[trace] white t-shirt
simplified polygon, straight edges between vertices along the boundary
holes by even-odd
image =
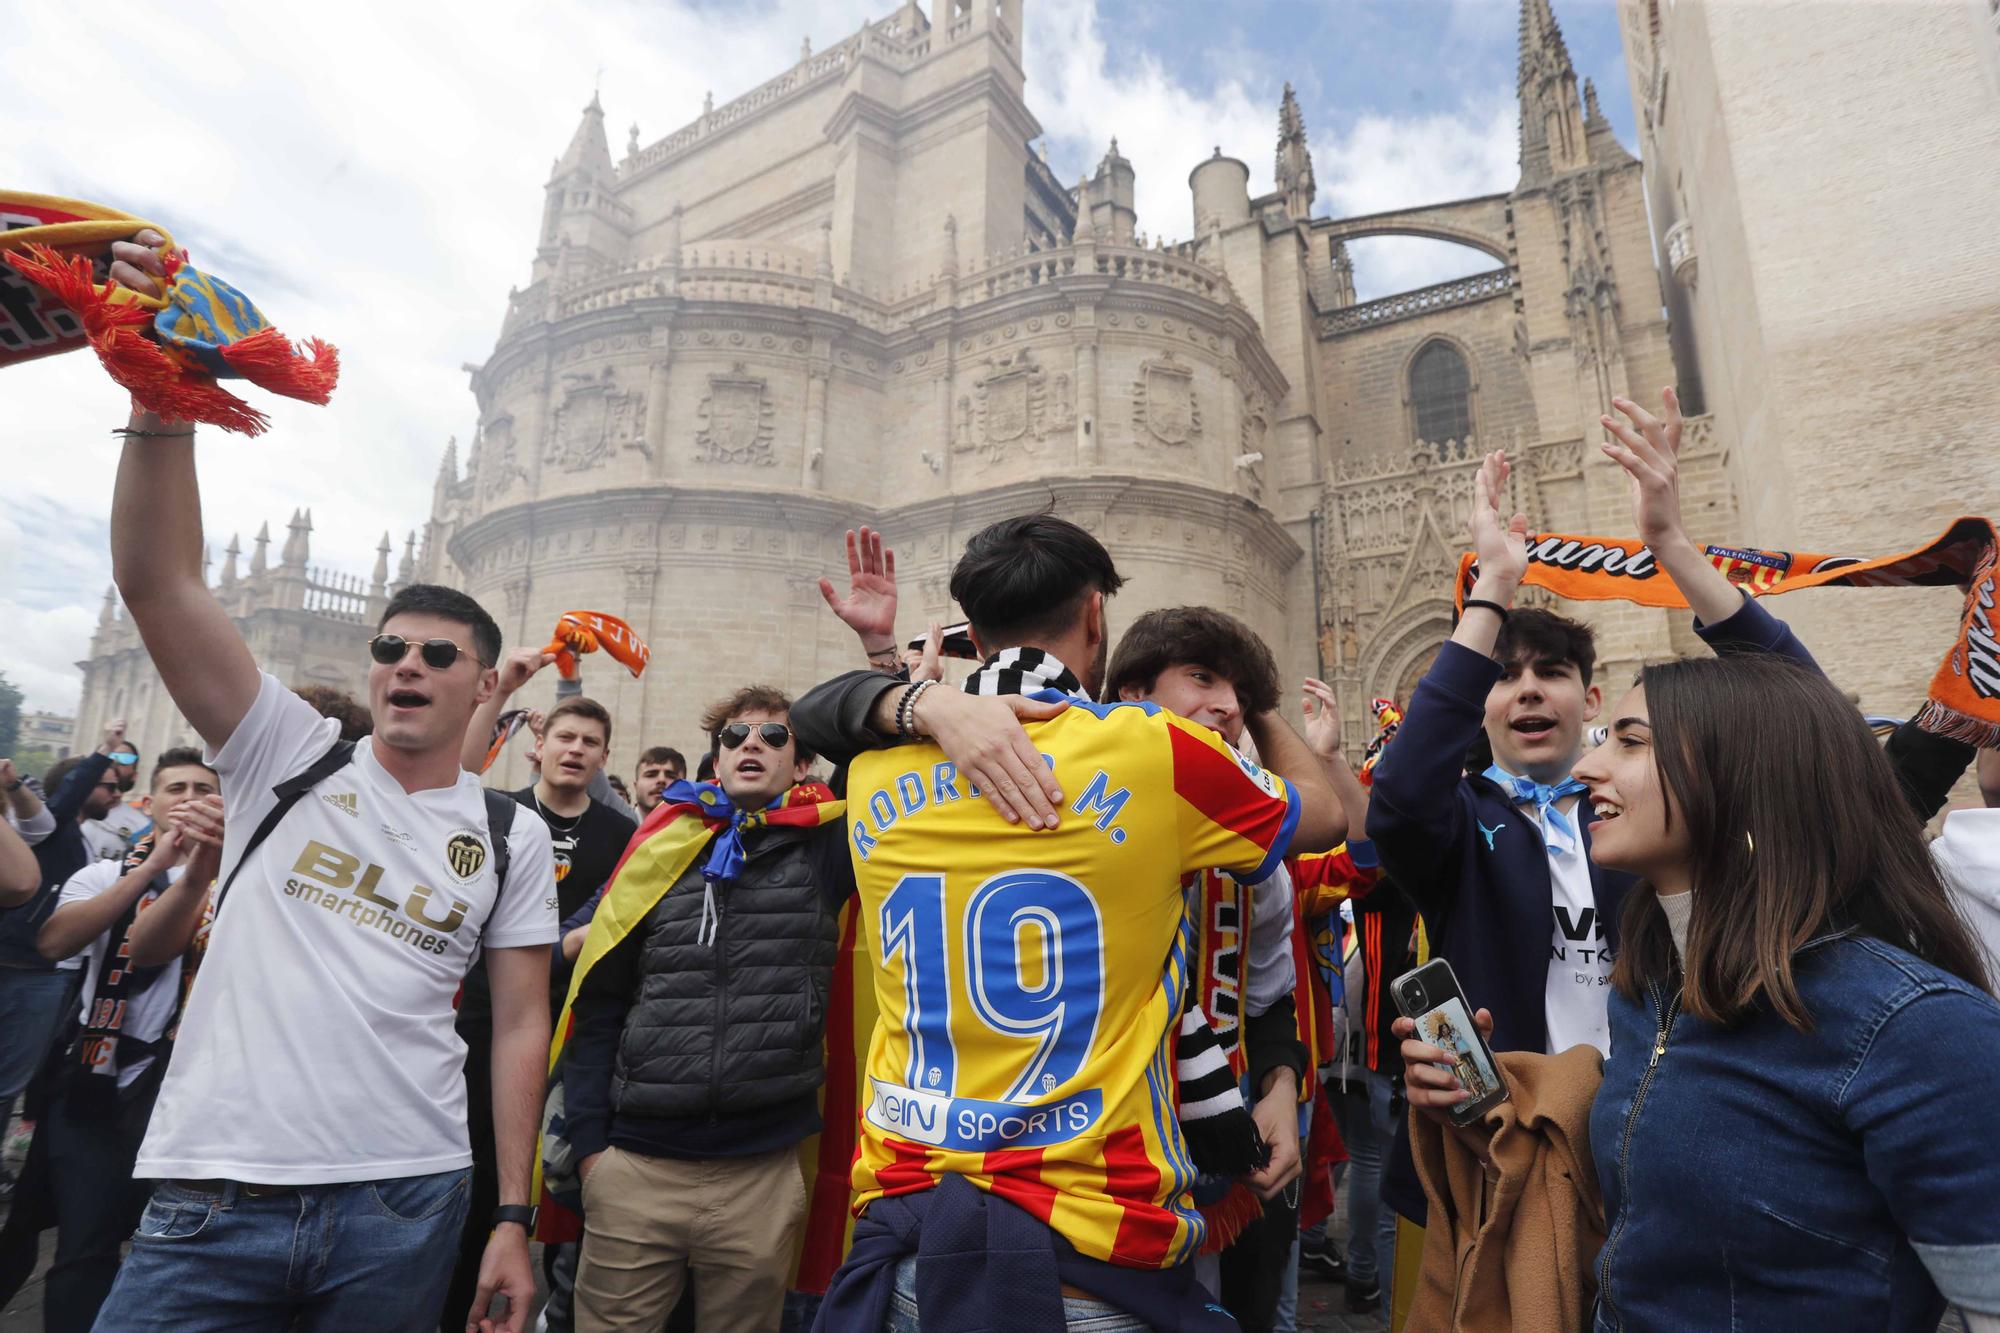
[[[409,793],[380,766],[364,738],[349,763],[301,799],[247,863],[222,904],[134,1174],[141,1178],[223,1178],[274,1184],[339,1183],[434,1173],[470,1165],[461,1041],[454,1031],[453,999],[478,949],[549,945],[559,933],[552,856],[546,826],[528,809],[513,815],[508,886],[497,907],[482,787],[470,773],[452,787]],[[258,698],[221,751],[213,755],[228,813],[222,878],[275,800],[272,786],[310,767],[337,739],[338,726],[265,674]]]
[[[131,850],[132,843],[123,832],[102,820],[82,820],[79,825],[92,861],[119,861]]]
[[[148,1042],[160,1039],[176,1011],[180,988],[181,960],[177,958],[163,965],[150,984],[142,990],[129,990],[120,1035]],[[121,861],[91,863],[67,880],[60,891],[58,907],[95,898],[114,886],[124,873]],[[85,972],[80,999],[81,1021],[87,1025],[111,931],[107,930],[94,939],[77,957]],[[152,1056],[128,1062],[118,1070],[117,1081],[121,1088],[131,1085],[152,1062]],[[183,868],[177,866],[168,871],[170,882],[179,878]]]
[[[1587,1043],[1608,1056],[1609,1040],[1607,1002],[1611,957],[1606,944],[1604,924],[1597,909],[1588,858],[1579,835],[1561,849],[1562,834],[1552,834],[1539,817],[1533,801],[1517,805],[1517,810],[1540,829],[1547,852],[1553,903],[1551,956],[1545,982],[1545,1016],[1548,1054]],[[1569,818],[1574,828],[1582,816],[1582,798],[1570,798],[1557,803],[1555,809]]]

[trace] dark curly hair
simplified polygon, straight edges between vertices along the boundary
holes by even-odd
[[[1106,702],[1116,701],[1128,686],[1148,694],[1163,671],[1178,664],[1204,667],[1232,683],[1246,716],[1276,709],[1280,698],[1279,672],[1272,651],[1255,632],[1237,618],[1208,607],[1185,606],[1151,611],[1140,616],[1121,637],[1107,672],[1101,695]]]

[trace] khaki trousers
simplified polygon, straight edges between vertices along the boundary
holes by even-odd
[[[598,1160],[583,1184],[585,1231],[575,1290],[575,1323],[580,1333],[616,1330],[656,1333],[678,1303],[692,1273],[700,1333],[767,1333],[778,1328],[806,1206],[804,1182],[796,1147],[751,1157],[684,1160],[651,1157],[611,1147]]]

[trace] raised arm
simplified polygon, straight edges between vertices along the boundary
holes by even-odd
[[[109,755],[123,746],[125,723],[122,719],[109,724],[98,748],[76,765],[56,788],[48,794],[47,808],[59,827],[76,820],[91,790],[97,786],[111,766]]]
[[[11,759],[0,759],[0,804],[4,804],[6,818],[0,822],[9,822],[26,847],[31,848],[55,830],[55,820],[36,790],[16,769]]]
[[[1612,402],[1632,423],[1628,426],[1607,415],[1599,419],[1619,442],[1601,445],[1604,452],[1625,469],[1631,479],[1634,517],[1640,535],[1696,615],[1696,631],[1716,651],[1743,650],[1778,654],[1817,672],[1817,662],[1783,622],[1776,619],[1729,581],[1687,533],[1678,491],[1678,455],[1683,425],[1677,396],[1671,387],[1662,390],[1663,416],[1656,418],[1631,400],[1619,397]]]
[[[485,758],[490,747],[494,725],[510,699],[538,672],[555,661],[555,656],[538,648],[520,648],[506,654],[498,670],[498,682],[492,696],[477,707],[468,724],[461,752],[461,767],[477,775],[484,771]]]
[[[1426,911],[1443,912],[1457,892],[1458,877],[1442,869],[1468,835],[1465,810],[1457,791],[1467,750],[1482,731],[1486,697],[1503,672],[1492,656],[1502,623],[1527,569],[1525,514],[1502,517],[1500,500],[1510,469],[1503,452],[1488,453],[1476,478],[1470,526],[1479,572],[1455,630],[1413,693],[1398,737],[1377,762],[1365,826],[1367,837],[1377,844],[1385,870],[1403,884]]]
[[[29,900],[39,888],[41,878],[39,864],[32,850],[8,820],[0,817],[0,908],[14,907]]]
[[[227,613],[208,588],[203,577],[203,530],[191,424],[167,421],[134,408],[119,465],[112,504],[111,541],[114,580],[151,659],[177,708],[212,750],[221,750],[256,699],[261,685],[258,667]],[[165,268],[155,247],[165,243],[157,232],[141,231],[132,242],[114,243],[111,279],[146,294],[158,296]]]
[[[1334,692],[1325,682],[1309,677],[1304,683],[1302,706],[1306,724],[1305,739],[1320,762],[1346,817],[1349,840],[1361,837],[1366,826],[1369,795],[1346,759],[1341,744],[1341,721]]]
[[[1344,841],[1348,830],[1348,820],[1317,756],[1286,720],[1272,710],[1249,716],[1246,729],[1255,743],[1261,765],[1291,782],[1299,801],[1299,820],[1289,849],[1296,854],[1325,851]]]
[[[1711,625],[1730,618],[1742,606],[1743,594],[1695,544],[1686,530],[1678,488],[1678,455],[1684,425],[1676,392],[1670,387],[1662,390],[1663,414],[1657,418],[1629,398],[1613,397],[1612,404],[1631,421],[1629,425],[1607,414],[1599,421],[1617,440],[1600,446],[1605,454],[1625,469],[1631,481],[1634,516],[1642,539],[1700,620]]]

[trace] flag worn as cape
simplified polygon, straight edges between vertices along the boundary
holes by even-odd
[[[626,667],[636,679],[641,675],[650,661],[650,648],[622,618],[600,612],[579,610],[562,613],[543,652],[555,655],[557,668],[564,679],[575,680],[579,672],[578,655],[601,650]]]
[[[236,288],[191,266],[169,237],[160,250],[167,273],[164,297],[151,297],[102,280],[112,245],[150,228],[167,237],[166,228],[118,210],[77,200],[0,189],[0,367],[89,345],[114,380],[129,391],[136,405],[171,420],[204,423],[255,436],[267,426],[266,416],[220,386],[220,379],[240,378],[276,393],[324,405],[338,380],[336,349],[316,338],[307,340],[304,356]]]
[[[548,1244],[580,1237],[580,1184],[564,1130],[560,1063],[570,1033],[574,1001],[589,970],[642,923],[664,895],[696,863],[728,821],[712,817],[703,806],[690,802],[660,805],[642,822],[609,880],[577,962],[551,1044],[543,1134],[535,1165],[535,1193],[543,1207],[537,1237]],[[794,1287],[821,1292],[845,1253],[850,1232],[850,1172],[858,1135],[860,1064],[873,1023],[873,987],[855,984],[856,911],[852,900],[843,908],[825,1038],[827,1079],[822,1092],[823,1131],[799,1146],[808,1193],[807,1224]],[[820,783],[803,783],[787,792],[782,806],[750,816],[767,826],[812,828],[841,819],[845,805]],[[867,1009],[865,1025],[857,1016]]]
[[[1982,747],[2000,747],[2000,614],[1996,614],[1996,527],[1991,519],[1962,516],[1934,541],[1904,553],[1870,559],[1711,545],[1703,553],[1735,584],[1756,597],[1822,586],[1873,587],[1955,586],[1965,591],[1959,634],[1931,681],[1927,701],[1915,719],[1921,729]],[[1527,582],[1571,600],[1620,600],[1653,607],[1685,608],[1687,604],[1644,543],[1604,537],[1540,534],[1529,536]],[[1476,558],[1470,553],[1461,556],[1455,599],[1461,606],[1476,577]]]

